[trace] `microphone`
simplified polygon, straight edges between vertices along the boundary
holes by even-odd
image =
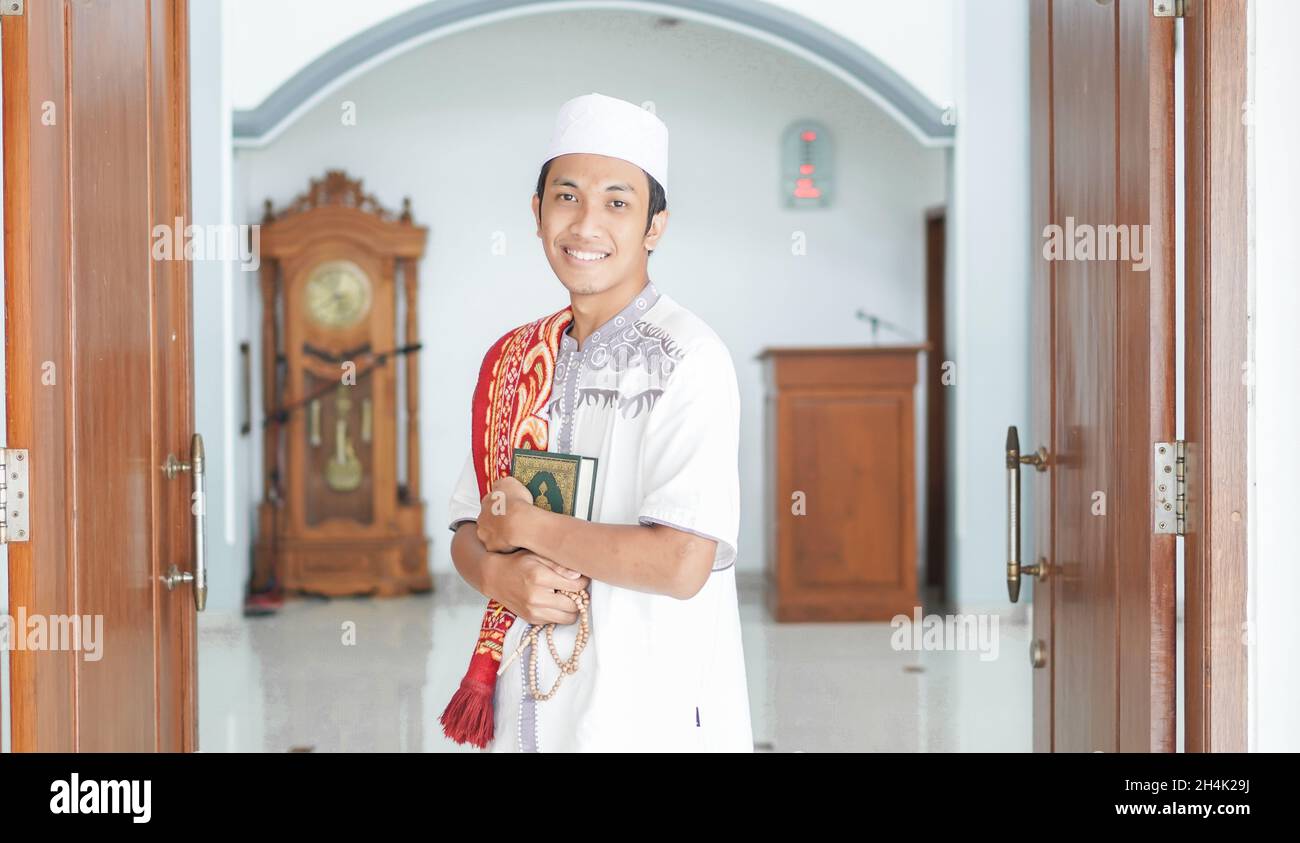
[[[871,325],[871,337],[873,342],[878,341],[879,328],[883,326],[911,342],[912,338],[910,331],[876,314],[868,312],[860,308],[855,314],[857,318]]]

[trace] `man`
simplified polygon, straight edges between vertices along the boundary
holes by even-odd
[[[739,506],[738,455],[739,397],[734,367],[726,346],[708,326],[648,280],[648,261],[666,228],[667,128],[656,116],[630,103],[593,93],[562,105],[531,206],[550,267],[569,293],[570,308],[503,336],[485,358],[476,395],[473,447],[450,503],[453,562],[466,581],[492,599],[472,666],[442,721],[449,736],[500,751],[753,751],[735,582]],[[592,520],[586,521],[534,506],[530,493],[505,470],[508,448],[490,453],[504,437],[521,446],[598,458]],[[528,649],[495,679],[502,655],[509,659],[532,626],[553,623],[556,653],[567,660],[578,636],[578,604],[562,592],[578,593],[589,588],[590,636],[576,672],[564,676],[553,698],[538,701],[530,690]],[[537,690],[549,691],[560,673],[543,634],[539,640]],[[536,414],[517,410],[535,400]]]

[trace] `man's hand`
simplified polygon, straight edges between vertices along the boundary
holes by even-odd
[[[487,550],[499,553],[512,553],[520,548],[510,539],[514,535],[518,513],[534,506],[532,496],[525,486],[514,477],[506,476],[493,481],[492,488],[482,500],[477,526],[477,536]]]
[[[589,578],[550,560],[525,550],[508,554],[493,554],[489,557],[487,587],[492,597],[502,603],[519,617],[534,625],[552,623],[565,625],[575,623],[578,618],[577,603],[558,591],[577,591],[586,589],[590,582]]]

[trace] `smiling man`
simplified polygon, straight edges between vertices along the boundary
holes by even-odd
[[[498,751],[753,751],[735,582],[739,505],[738,454],[739,396],[734,367],[726,346],[706,324],[649,281],[648,260],[666,230],[667,128],[655,115],[629,102],[592,93],[562,105],[531,206],[547,261],[570,297],[568,308],[507,333],[488,350],[475,391],[471,451],[450,504],[453,561],[464,579],[490,599],[469,671],[441,720],[449,737]],[[509,453],[520,446],[598,459],[592,518],[587,521],[535,507],[526,488],[508,475]],[[531,682],[528,648],[497,677],[503,654],[513,654],[533,626],[554,623],[554,648],[543,645]],[[562,676],[555,659],[568,659],[582,628],[578,603],[564,593],[589,593],[589,641],[574,672],[564,675],[553,696],[544,696]]]

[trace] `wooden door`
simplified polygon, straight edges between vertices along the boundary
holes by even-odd
[[[945,336],[947,322],[945,272],[946,240],[946,214],[943,208],[927,212],[925,221],[926,321],[926,340],[930,348],[924,359],[925,409],[925,507],[926,585],[942,603],[949,600],[948,552],[949,522],[947,495],[949,486],[948,461],[948,361]]]
[[[1173,18],[1154,18],[1149,0],[1056,0],[1031,4],[1031,96],[1035,235],[1034,277],[1034,439],[1020,443],[1026,453],[1042,445],[1049,452],[1047,471],[1023,470],[1025,491],[1036,498],[1039,528],[1025,562],[1045,562],[1047,576],[1034,584],[1034,746],[1039,751],[1173,751],[1175,743],[1175,536],[1154,531],[1154,444],[1174,441],[1174,243]],[[1092,249],[1044,255],[1050,224],[1081,247],[1091,227]],[[1135,226],[1140,248],[1130,239],[1125,249],[1114,226]],[[1109,241],[1105,259],[1099,254],[1099,236]]]
[[[1249,116],[1247,5],[1235,0],[1191,0],[1186,5],[1184,26],[1186,141],[1185,438],[1188,444],[1184,614],[1185,748],[1187,752],[1246,752],[1249,744],[1247,615],[1248,545],[1247,363],[1253,356],[1246,332],[1249,323],[1246,279],[1249,275],[1247,124]]]
[[[12,652],[13,748],[19,751],[191,751],[197,748],[195,598],[193,583],[167,589],[162,579],[173,563],[182,573],[195,571],[191,471],[169,480],[161,469],[169,455],[190,460],[193,406],[190,274],[186,261],[153,259],[154,227],[189,223],[187,6],[184,0],[45,0],[27,3],[23,15],[3,17],[3,51],[7,410],[9,447],[29,449],[31,540],[10,545],[10,614],[79,617],[88,631],[102,618],[97,657],[89,648]]]

